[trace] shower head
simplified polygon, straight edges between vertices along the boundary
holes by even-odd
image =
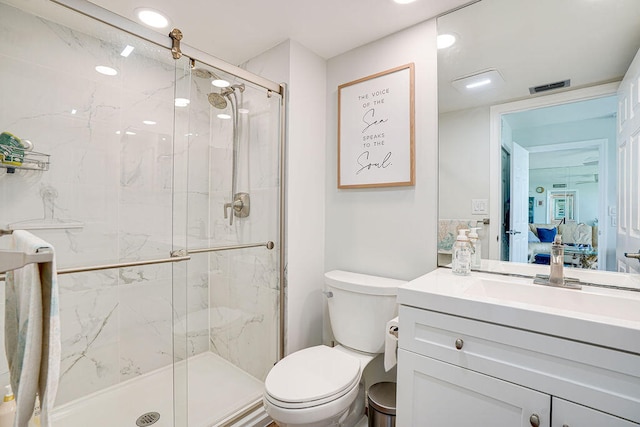
[[[227,96],[235,92],[236,89],[240,91],[242,93],[245,89],[245,85],[243,84],[239,84],[235,85],[232,85],[228,87],[221,89],[220,94],[223,96]]]
[[[238,90],[242,93],[245,89],[245,84],[237,84],[221,89],[219,93],[213,92],[208,95],[208,99],[211,105],[218,109],[222,109],[226,108],[227,104],[227,98],[237,90]]]
[[[210,104],[214,107],[218,109],[225,109],[227,106],[227,101],[225,97],[225,95],[219,93],[213,92],[208,94],[208,100]]]

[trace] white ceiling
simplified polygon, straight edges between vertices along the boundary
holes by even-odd
[[[528,87],[570,78],[572,88],[621,79],[640,45],[640,0],[419,0],[407,5],[399,5],[390,0],[189,0],[181,2],[173,0],[92,0],[98,5],[135,21],[134,10],[139,7],[151,7],[165,12],[172,19],[171,26],[179,28],[184,32],[183,42],[237,66],[288,39],[295,40],[325,59],[330,58],[438,15],[438,32],[457,34],[458,41],[452,48],[441,50],[438,57],[439,107],[442,112],[530,97]],[[460,94],[450,83],[457,78],[491,68],[498,69],[506,83],[497,90],[476,92],[470,95]],[[50,0],[2,0],[24,8],[51,9]],[[468,6],[449,14],[444,14],[464,5]],[[158,31],[166,35],[167,29]]]
[[[171,0],[92,0],[98,5],[133,20],[135,8],[149,6],[167,13],[172,21],[171,26],[180,28],[184,34],[183,42],[228,62],[237,65],[288,39],[294,40],[327,59],[438,15],[438,32],[456,34],[458,41],[453,47],[438,52],[438,95],[440,112],[452,111],[482,105],[488,105],[530,97],[529,86],[571,79],[572,89],[620,79],[640,46],[640,0],[419,0],[407,5],[399,5],[390,0],[230,0],[189,0],[182,2]],[[495,90],[461,94],[450,83],[457,78],[491,68],[499,70],[506,84]],[[22,8],[52,13],[61,8],[47,0],[2,0]],[[464,5],[469,5],[452,13],[444,14]]]
[[[408,5],[399,5],[390,0],[193,0],[182,1],[167,0],[92,0],[96,4],[135,21],[134,10],[139,7],[150,7],[164,12],[172,20],[171,26],[181,29],[184,35],[183,42],[235,65],[242,63],[288,39],[292,39],[326,59],[340,54],[446,12],[469,2],[471,0],[418,0]]]

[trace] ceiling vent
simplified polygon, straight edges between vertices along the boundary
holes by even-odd
[[[570,79],[553,83],[550,83],[529,88],[530,94],[535,94],[551,90],[568,87],[570,86]]]

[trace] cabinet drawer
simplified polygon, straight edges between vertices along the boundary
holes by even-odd
[[[429,426],[438,427],[472,427],[481,426],[504,427],[531,427],[533,418],[537,419],[540,426],[550,426],[551,399],[549,395],[453,365],[400,349],[398,353],[399,362],[398,369],[397,427]]]
[[[639,427],[640,424],[633,423],[611,415],[601,412],[570,402],[553,397],[552,400],[552,418],[551,425],[559,427]]]
[[[640,423],[640,356],[632,354],[523,330],[405,306],[401,306],[399,312],[400,331],[399,338],[399,348],[499,378],[572,401],[578,401],[587,406]]]

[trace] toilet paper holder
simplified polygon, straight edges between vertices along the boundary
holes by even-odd
[[[389,329],[388,333],[398,338],[398,333],[399,329],[398,326],[391,326]]]

